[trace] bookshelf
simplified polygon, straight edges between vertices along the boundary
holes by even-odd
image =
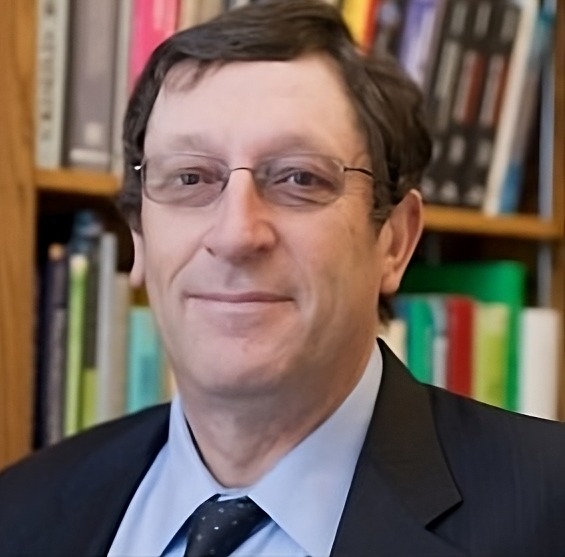
[[[59,197],[80,196],[86,199],[109,199],[118,189],[118,179],[110,175],[70,169],[46,170],[34,168],[33,151],[33,92],[35,45],[34,36],[35,0],[0,0],[0,65],[3,69],[3,82],[0,88],[0,171],[0,221],[4,226],[0,239],[0,467],[28,453],[31,448],[34,370],[33,366],[35,267],[35,224],[38,211],[42,210],[38,193],[45,193]],[[460,234],[511,241],[519,245],[532,243],[549,248],[552,259],[551,288],[553,305],[565,315],[565,156],[565,84],[565,3],[559,2],[556,48],[557,62],[556,112],[554,182],[554,218],[546,221],[533,215],[522,214],[503,217],[488,217],[471,211],[430,206],[425,209],[426,230],[453,236],[455,243]],[[565,418],[565,389],[560,389],[561,418]],[[565,386],[565,356],[561,376]]]

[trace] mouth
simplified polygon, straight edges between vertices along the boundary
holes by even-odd
[[[189,295],[189,298],[200,301],[217,302],[235,304],[264,303],[274,303],[287,302],[292,301],[290,297],[268,292],[260,291],[246,291],[248,292],[231,293],[207,292]]]

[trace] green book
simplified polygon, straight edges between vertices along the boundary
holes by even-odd
[[[88,260],[84,254],[74,254],[70,256],[69,267],[69,290],[67,342],[67,355],[65,385],[64,436],[73,435],[79,431],[81,418],[81,377],[83,342],[84,314],[86,283]]]
[[[431,306],[425,298],[416,296],[397,296],[394,301],[395,316],[403,320],[406,324],[406,352],[407,366],[413,375],[418,381],[429,384],[433,384],[433,368],[434,320]]]
[[[410,266],[402,282],[400,291],[406,293],[439,293],[460,294],[470,296],[483,303],[503,303],[509,307],[509,324],[507,345],[506,376],[506,391],[504,407],[513,410],[517,410],[519,336],[520,314],[524,304],[526,270],[524,265],[514,261],[493,261],[485,262],[446,264],[435,266],[416,264]]]
[[[484,303],[478,302],[475,307],[473,358],[471,396],[477,400],[500,407],[506,407],[506,394],[508,390],[508,342],[510,310],[508,305],[500,303]]]

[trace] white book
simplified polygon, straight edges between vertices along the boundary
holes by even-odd
[[[407,363],[407,352],[406,343],[407,331],[406,322],[399,318],[392,318],[386,326],[383,327],[379,335],[385,342],[397,357],[405,364]]]
[[[98,385],[96,411],[96,422],[105,421],[109,413],[107,407],[112,394],[112,346],[114,331],[114,317],[116,282],[115,278],[117,263],[117,236],[111,232],[103,232],[100,242],[97,311],[96,354],[95,354]]]
[[[69,26],[69,0],[38,0],[36,4],[37,8],[36,69],[35,113],[35,161],[37,166],[41,168],[56,168],[61,166],[63,154],[63,139],[65,115],[65,91],[67,71],[68,34]]]
[[[518,411],[524,414],[555,420],[557,419],[558,407],[559,363],[562,356],[560,352],[561,324],[559,312],[552,308],[525,308],[521,314],[521,327],[518,396],[519,400]]]
[[[106,421],[117,418],[125,414],[126,409],[128,322],[130,303],[130,287],[128,273],[119,272],[114,274],[112,287],[113,291],[113,306],[111,310],[111,323],[108,331],[105,355],[107,359],[107,365],[100,375],[98,391],[97,418],[98,422]]]
[[[484,201],[482,209],[485,214],[494,215],[499,213],[501,190],[507,169],[510,162],[514,137],[521,114],[521,105],[522,93],[527,76],[527,68],[539,10],[539,0],[512,0],[512,2],[520,7],[520,19],[512,53],[510,58],[505,89],[495,138],[491,163],[488,174]]]

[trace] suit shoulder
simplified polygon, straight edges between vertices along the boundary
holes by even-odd
[[[440,440],[448,457],[454,458],[452,454],[465,454],[468,466],[468,460],[491,462],[503,467],[507,466],[515,470],[520,466],[533,472],[543,470],[545,477],[550,478],[565,486],[565,478],[563,471],[565,464],[565,423],[528,416],[505,410],[450,393],[434,387],[428,387],[437,429]],[[457,452],[451,449],[457,447]]]
[[[133,445],[142,446],[146,452],[152,453],[164,443],[168,429],[169,404],[158,406],[96,426],[48,448],[38,451],[0,472],[0,499],[11,494],[16,495],[20,490],[30,493],[35,485],[44,493],[50,486],[54,489],[60,484],[81,473],[82,470],[110,465],[113,460]]]
[[[565,423],[529,416],[506,410],[468,398],[451,393],[442,389],[429,386],[428,388],[438,427],[443,431],[455,429],[460,433],[463,431],[484,441],[490,438],[498,442],[511,441],[517,437],[523,442],[544,445],[552,439],[559,443],[565,458]]]

